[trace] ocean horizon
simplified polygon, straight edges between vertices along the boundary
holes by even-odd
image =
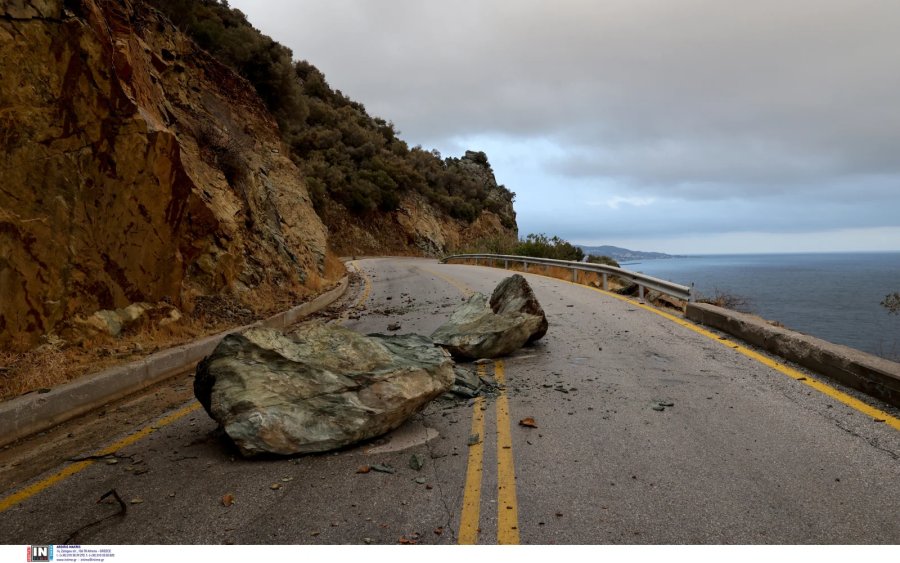
[[[747,300],[747,310],[766,319],[780,322],[788,328],[896,361],[900,360],[900,315],[892,315],[880,304],[886,295],[900,290],[900,252],[872,251],[868,252],[752,253],[740,254],[698,254],[623,263],[624,268],[694,287],[695,294],[701,297],[711,297],[717,292],[736,296]]]

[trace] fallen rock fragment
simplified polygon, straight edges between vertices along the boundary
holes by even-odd
[[[435,343],[447,349],[455,358],[469,360],[501,357],[509,354],[527,344],[535,342],[546,334],[548,327],[546,316],[524,277],[517,274],[502,281],[495,289],[490,299],[479,293],[475,293],[462,305],[454,311],[449,320],[431,335]]]
[[[97,333],[102,333],[115,337],[119,336],[123,331],[146,324],[162,327],[178,322],[182,317],[181,312],[173,306],[163,302],[156,304],[137,302],[117,310],[98,310],[87,318],[77,317],[71,322],[77,331],[71,334],[82,335]]]
[[[425,457],[421,454],[414,454],[410,456],[409,464],[410,468],[417,471],[421,470],[424,466],[425,462]]]
[[[458,365],[454,367],[454,373],[455,377],[454,382],[450,389],[450,393],[465,398],[473,398],[480,395],[485,386],[481,378],[474,371]]]
[[[371,470],[374,471],[383,473],[392,474],[396,473],[396,470],[392,467],[388,465],[382,464],[375,464],[370,466]]]
[[[302,324],[290,334],[267,328],[255,328],[225,337],[213,352],[198,365],[194,386],[195,395],[211,417],[219,423],[245,457],[266,453],[284,455],[327,451],[379,436],[396,428],[431,400],[449,389],[454,380],[453,365],[448,354],[425,337],[414,335],[362,335],[345,328],[314,322]]]

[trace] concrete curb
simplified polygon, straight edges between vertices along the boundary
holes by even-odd
[[[845,346],[836,344],[773,325],[758,316],[741,313],[708,304],[689,303],[685,315],[688,319],[720,330],[756,346],[881,400],[900,408],[900,364]]]
[[[237,328],[183,345],[160,351],[138,361],[110,368],[57,387],[44,394],[31,393],[0,404],[0,446],[42,431],[164,380],[188,369],[210,353],[224,336],[256,326],[284,328],[295,323],[304,317],[319,311],[332,304],[346,292],[349,278],[344,277],[337,287],[308,302],[253,324]]]

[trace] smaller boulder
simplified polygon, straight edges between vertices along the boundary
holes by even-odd
[[[119,336],[125,331],[140,327],[146,323],[161,326],[165,326],[178,321],[181,317],[180,311],[167,303],[154,304],[138,302],[116,310],[99,310],[86,318],[76,317],[72,323],[76,330],[80,329],[80,333],[93,334],[99,333],[115,337]]]
[[[497,314],[501,315],[509,313],[531,315],[541,319],[535,332],[530,335],[527,343],[531,343],[540,339],[546,334],[549,325],[544,312],[527,280],[518,273],[505,279],[497,286],[492,294],[490,302],[491,309]]]
[[[523,276],[517,274],[502,281],[495,289],[490,299],[479,293],[473,294],[464,304],[454,311],[449,320],[431,335],[435,343],[447,349],[454,358],[466,360],[501,357],[511,353],[527,344],[535,342],[546,334],[548,327],[547,319],[532,290]]]

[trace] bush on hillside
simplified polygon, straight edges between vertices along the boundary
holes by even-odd
[[[545,234],[532,234],[527,235],[525,239],[520,240],[513,253],[516,255],[543,258],[574,261],[581,261],[584,257],[584,253],[582,249],[562,239],[557,236],[549,237]]]
[[[442,159],[440,153],[407,146],[392,123],[369,115],[363,105],[332,89],[321,71],[305,60],[294,61],[292,51],[253,28],[243,13],[215,0],[146,0],[166,15],[204,49],[249,81],[277,121],[283,138],[291,149],[291,157],[305,175],[316,210],[322,215],[330,200],[358,214],[397,209],[404,193],[419,193],[431,204],[455,218],[471,222],[485,210],[496,212],[506,228],[515,228],[515,219],[511,211],[514,194],[503,186],[495,186],[487,156],[482,152],[467,152],[464,157]]]
[[[611,257],[603,255],[597,255],[589,254],[587,257],[586,262],[594,264],[601,264],[619,268],[620,264],[616,260]]]
[[[750,307],[751,303],[748,298],[738,295],[728,293],[715,288],[713,296],[705,296],[699,293],[696,297],[696,302],[710,304],[720,307],[744,313],[751,313]]]

